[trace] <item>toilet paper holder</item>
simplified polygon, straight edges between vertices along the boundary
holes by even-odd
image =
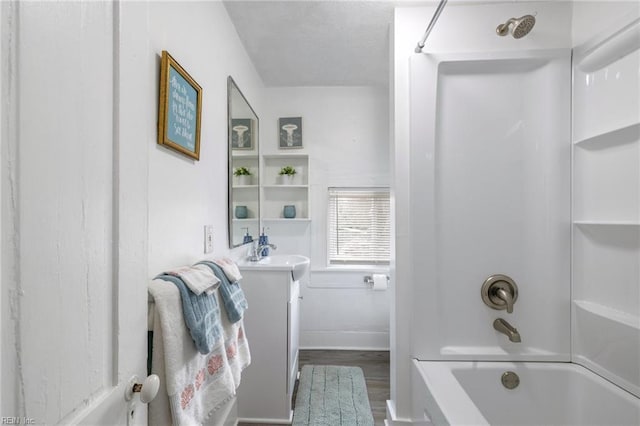
[[[369,286],[372,287],[373,287],[374,282],[373,280],[373,276],[371,275],[365,275],[363,278],[364,283]],[[387,281],[388,284],[391,278],[387,275],[386,277]]]

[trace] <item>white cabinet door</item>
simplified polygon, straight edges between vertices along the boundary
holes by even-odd
[[[292,282],[290,271],[274,271],[254,270],[242,269],[243,280],[242,284],[249,306],[244,318],[246,333],[251,348],[252,364],[243,372],[242,383],[238,390],[238,416],[241,422],[256,423],[290,423],[292,419],[291,400],[293,385],[291,378],[291,366],[297,362],[299,302],[299,283]]]
[[[291,282],[290,300],[288,304],[288,382],[287,393],[292,394],[298,368],[299,338],[300,299],[300,288],[299,281]]]
[[[146,171],[148,144],[131,142],[149,141],[144,125],[131,125],[131,120],[142,120],[139,113],[153,107],[139,92],[125,86],[132,81],[143,81],[138,74],[149,70],[127,57],[129,36],[121,30],[147,21],[134,15],[120,16],[121,2],[2,2],[2,79],[3,95],[2,124],[2,162],[3,207],[2,212],[2,395],[0,411],[7,422],[42,424],[146,424],[146,406],[124,402],[125,385],[133,374],[146,377],[147,188]]]

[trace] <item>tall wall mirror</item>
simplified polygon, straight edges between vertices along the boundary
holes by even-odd
[[[259,140],[258,136],[259,120],[251,106],[235,83],[231,76],[228,76],[228,174],[229,186],[228,191],[229,243],[230,249],[246,243],[251,239],[258,239],[260,224],[259,181],[259,159],[258,150]]]

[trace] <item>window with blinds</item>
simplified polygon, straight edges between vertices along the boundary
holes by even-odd
[[[389,264],[390,254],[390,201],[388,188],[329,188],[328,238],[329,252],[329,265]]]

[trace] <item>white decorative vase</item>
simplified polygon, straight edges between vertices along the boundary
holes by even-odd
[[[281,184],[286,185],[290,185],[294,184],[295,175],[290,175],[282,174],[284,175],[280,175],[280,178]]]
[[[239,175],[241,176],[236,176],[236,184],[239,185],[251,185],[252,180],[252,176],[250,175]]]

